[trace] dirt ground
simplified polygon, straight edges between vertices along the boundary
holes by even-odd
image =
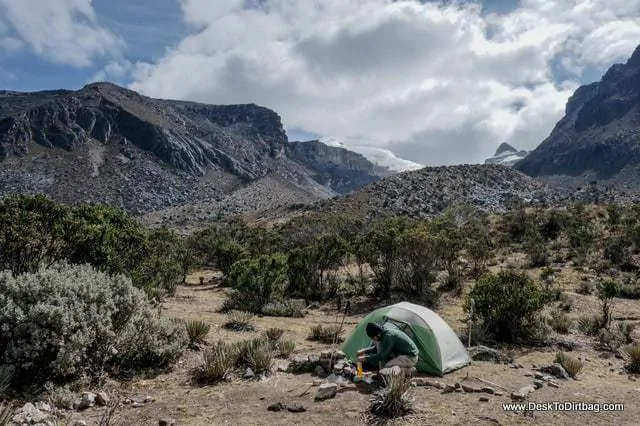
[[[154,400],[138,408],[122,404],[112,417],[112,425],[157,425],[160,419],[172,419],[179,425],[340,425],[363,424],[363,413],[368,405],[369,396],[366,390],[351,384],[342,389],[335,398],[319,402],[314,402],[315,388],[311,387],[313,377],[309,374],[296,375],[280,372],[260,381],[239,381],[211,386],[198,386],[190,382],[189,372],[202,359],[199,352],[189,351],[172,371],[153,378],[111,384],[112,394],[142,402],[148,395]],[[504,410],[502,404],[511,402],[509,393],[533,382],[533,378],[525,376],[534,364],[548,364],[553,362],[556,350],[552,348],[520,348],[515,351],[515,363],[523,365],[521,369],[489,362],[477,362],[437,380],[447,384],[474,382],[477,377],[490,381],[504,388],[504,395],[500,396],[472,393],[442,393],[436,388],[418,387],[413,389],[417,412],[392,424],[511,425],[527,424],[546,425],[636,425],[640,416],[640,407],[637,403],[640,392],[640,381],[623,372],[623,361],[614,357],[604,359],[590,345],[571,354],[584,360],[585,365],[577,380],[558,380],[561,386],[557,389],[546,386],[534,392],[528,400],[536,402],[569,401],[595,403],[623,403],[624,412],[562,411],[509,412]],[[285,337],[296,341],[295,354],[318,353],[329,346],[305,340],[312,325],[336,321],[334,306],[330,304],[311,310],[305,318],[256,317],[257,332],[236,332],[223,329],[226,317],[218,312],[225,298],[225,290],[209,284],[198,285],[198,276],[205,276],[205,282],[212,277],[213,273],[200,273],[190,276],[187,286],[180,287],[176,295],[165,303],[162,313],[168,317],[205,320],[212,325],[207,341],[244,339],[256,336],[269,327],[280,327],[286,330]],[[571,293],[571,283],[578,282],[575,270],[560,274],[559,278],[574,300],[576,317],[597,307],[596,297]],[[438,311],[455,330],[463,329],[461,300],[445,298]],[[617,301],[615,316],[640,316],[640,303],[631,301]],[[105,409],[92,408],[84,412],[74,414],[69,423],[82,419],[89,425],[97,424]],[[268,412],[267,406],[280,401],[286,404],[301,404],[308,410],[302,413]],[[354,306],[356,313],[345,318],[346,337],[363,316],[374,306]],[[489,396],[489,401],[481,402],[480,396]],[[586,338],[572,335],[577,340]]]

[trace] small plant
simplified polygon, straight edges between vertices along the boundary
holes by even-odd
[[[301,318],[305,315],[303,310],[303,306],[292,301],[283,301],[281,302],[270,302],[264,305],[261,309],[262,314],[269,316],[278,317],[286,317]]]
[[[236,347],[234,345],[219,341],[212,346],[206,349],[203,353],[203,362],[194,372],[194,377],[198,382],[205,383],[216,383],[224,380],[229,372],[232,371],[236,364],[238,355]]]
[[[284,333],[285,330],[280,328],[270,328],[265,331],[265,335],[270,342],[275,342],[279,341],[282,337]]]
[[[601,328],[608,328],[611,322],[613,307],[613,298],[618,296],[620,292],[620,286],[616,281],[607,278],[600,281],[597,287],[598,293],[598,297],[601,301],[602,317],[602,321]]]
[[[282,358],[287,358],[292,354],[295,349],[295,342],[292,340],[282,340],[277,343],[278,356]]]
[[[620,339],[624,344],[628,344],[633,343],[632,333],[635,329],[636,325],[633,323],[627,323],[619,322],[618,325],[618,332]]]
[[[43,386],[46,391],[48,401],[50,405],[56,408],[62,409],[69,410],[73,409],[74,402],[77,396],[70,390],[68,386],[60,387],[56,387],[52,382],[48,382]]]
[[[576,378],[577,374],[582,370],[583,366],[582,362],[575,358],[563,352],[557,352],[555,360],[556,363],[559,363],[572,378]]]
[[[11,404],[2,402],[1,404],[0,402],[0,426],[5,426],[9,425],[9,421],[13,416],[13,408]]]
[[[406,376],[402,374],[396,375],[384,376],[385,387],[374,393],[370,401],[368,412],[372,415],[378,418],[389,419],[397,418],[414,412],[413,401],[411,394],[412,387],[410,379]]]
[[[10,386],[13,379],[13,372],[9,367],[5,366],[0,366],[0,395],[2,394],[9,389]]]
[[[232,311],[227,314],[228,320],[225,324],[225,328],[236,331],[255,331],[254,318],[254,314],[250,312],[246,311]]]
[[[249,350],[246,355],[248,366],[252,369],[255,374],[269,373],[273,364],[274,353],[268,341],[263,339],[255,339],[249,347]]]
[[[189,339],[191,345],[205,344],[204,338],[206,337],[210,330],[210,325],[200,320],[190,320],[185,323],[185,325]]]
[[[548,322],[552,329],[558,333],[564,334],[568,333],[573,324],[572,320],[569,317],[566,313],[559,310],[552,310],[550,313],[550,318]]]
[[[324,326],[322,325],[311,326],[311,331],[309,336],[309,340],[315,341],[319,341],[323,343],[330,344],[340,342],[342,341],[343,328],[339,326],[335,325]]]
[[[594,336],[598,334],[599,330],[601,329],[602,319],[601,315],[586,315],[579,318],[578,323],[578,329],[585,334],[590,336]]]
[[[633,344],[625,347],[624,352],[628,357],[628,362],[626,367],[629,372],[634,373],[640,373],[640,344]]]
[[[588,281],[581,281],[578,286],[576,290],[578,294],[586,295],[590,295],[593,293],[594,287],[592,283]]]

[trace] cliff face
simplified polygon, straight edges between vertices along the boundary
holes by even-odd
[[[281,183],[273,194],[260,190],[261,200],[240,203],[239,210],[281,199],[306,201],[333,196],[337,193],[354,189],[377,178],[374,165],[352,153],[332,147],[317,147],[314,155],[308,149],[311,145],[299,149],[289,143],[279,115],[272,110],[252,104],[242,105],[209,105],[180,101],[153,99],[109,83],[94,83],[75,91],[61,90],[26,93],[0,91],[0,196],[10,192],[43,192],[62,202],[97,202],[117,205],[135,213],[142,213],[179,205],[203,202],[224,204],[226,197],[259,180],[272,178]],[[284,187],[289,193],[286,197],[281,192]]]
[[[617,181],[640,165],[640,63],[640,46],[626,63],[613,65],[599,82],[580,87],[567,102],[565,115],[557,124],[547,139],[526,157],[514,166],[519,170],[534,177],[556,176]]]

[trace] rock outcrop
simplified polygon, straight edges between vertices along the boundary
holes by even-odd
[[[361,156],[341,149],[313,144],[306,146],[289,143],[280,118],[275,111],[256,105],[208,105],[191,102],[153,99],[109,83],[93,83],[76,91],[62,90],[25,93],[0,91],[0,196],[13,192],[33,193],[42,192],[61,202],[97,202],[121,207],[133,213],[146,213],[176,206],[207,203],[212,215],[229,214],[275,204],[309,202],[353,190],[378,178],[378,168]],[[227,205],[230,197],[243,198],[249,192],[249,197]],[[260,182],[274,182],[278,185],[264,185]],[[246,188],[261,187],[258,192]]]
[[[565,115],[557,124],[549,136],[524,159],[517,163],[514,167],[528,175],[559,183],[563,181],[581,184],[594,180],[607,181],[615,185],[638,190],[637,170],[640,165],[640,145],[638,141],[640,137],[640,46],[626,63],[613,65],[605,74],[601,81],[580,87],[567,102]]]

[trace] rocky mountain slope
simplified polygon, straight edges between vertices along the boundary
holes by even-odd
[[[541,177],[550,182],[572,184],[582,184],[591,180],[599,180],[636,190],[640,188],[637,176],[640,158],[640,45],[625,64],[615,64],[608,70],[600,81],[579,88],[567,102],[565,115],[557,124],[549,136],[524,159],[515,165],[517,169],[531,176]]]
[[[0,196],[13,192],[42,192],[62,202],[99,202],[122,207],[133,213],[143,213],[192,203],[208,203],[212,216],[289,203],[310,202],[350,191],[363,184],[372,182],[384,173],[360,155],[338,148],[289,144],[279,116],[274,111],[255,105],[207,105],[190,102],[152,99],[109,83],[93,83],[77,91],[60,90],[25,93],[0,91]]]
[[[484,164],[499,164],[505,166],[510,167],[527,156],[529,152],[525,150],[518,150],[511,145],[507,143],[502,143],[498,148],[493,156],[486,159]]]
[[[382,179],[361,189],[354,193],[317,203],[316,208],[321,211],[352,212],[371,216],[375,214],[398,214],[424,218],[434,216],[453,206],[468,205],[487,212],[502,212],[520,203],[551,205],[570,199],[571,194],[550,187],[513,169],[499,165],[455,165],[457,166],[427,167],[420,170],[401,173]]]

